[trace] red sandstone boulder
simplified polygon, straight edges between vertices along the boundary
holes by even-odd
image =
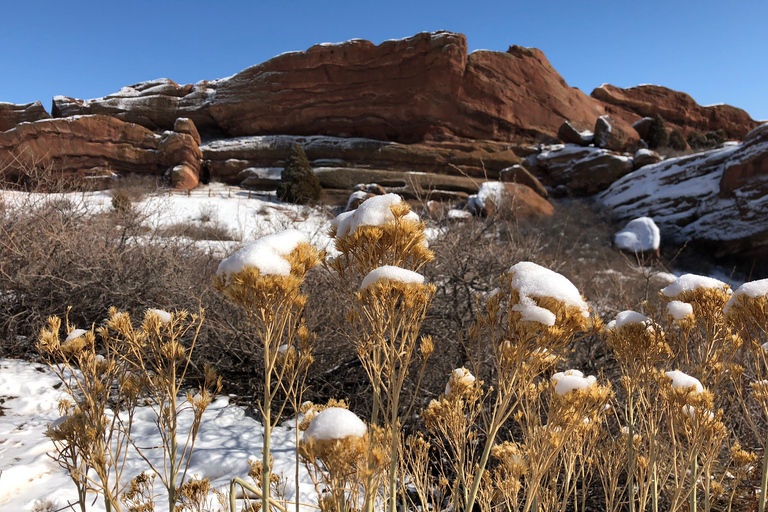
[[[560,141],[567,144],[574,144],[582,146],[588,146],[593,142],[594,136],[594,132],[587,130],[578,130],[571,123],[566,121],[558,130],[557,136]]]
[[[548,193],[547,191],[538,179],[522,166],[516,164],[500,172],[500,181],[507,183],[516,183],[527,186],[544,198],[548,198]]]
[[[469,197],[467,205],[469,211],[482,216],[504,215],[504,214],[522,217],[552,216],[555,212],[552,204],[527,186],[515,183],[487,182],[481,184],[477,194]]]
[[[636,147],[640,142],[640,138],[635,129],[619,118],[615,118],[607,115],[598,118],[595,125],[593,140],[595,146],[613,151],[623,151]]]
[[[51,117],[45,110],[40,101],[32,103],[24,104],[17,104],[0,102],[0,132],[12,129],[21,122],[32,122]]]
[[[12,181],[18,179],[26,167],[50,167],[66,175],[83,176],[108,172],[151,174],[160,175],[179,165],[185,166],[184,186],[196,186],[202,158],[199,147],[190,135],[172,132],[159,135],[143,127],[111,117],[98,115],[71,118],[43,120],[19,125],[13,129],[0,133],[0,159],[1,179]]]
[[[624,89],[605,84],[592,91],[591,96],[604,104],[607,112],[631,124],[643,117],[653,117],[658,112],[672,128],[679,128],[684,135],[694,130],[700,132],[724,130],[728,138],[741,139],[751,130],[757,127],[759,123],[751,118],[747,112],[729,105],[700,106],[690,95],[659,86],[651,85],[643,85]]]
[[[544,148],[542,152],[536,158],[538,169],[543,176],[544,182],[555,190],[556,195],[573,195],[580,196],[591,195],[606,189],[616,180],[632,171],[633,167],[632,158],[624,156],[608,150],[594,147],[581,147],[573,145],[552,145]]]

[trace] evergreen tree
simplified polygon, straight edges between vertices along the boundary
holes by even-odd
[[[649,130],[647,143],[651,149],[656,149],[662,147],[667,147],[669,138],[666,128],[664,120],[658,112],[654,117]]]
[[[671,148],[678,151],[684,151],[688,148],[685,140],[682,134],[679,130],[675,128],[670,132],[668,145]]]
[[[698,149],[705,148],[709,146],[709,142],[705,136],[701,132],[693,131],[688,134],[687,139],[688,145],[693,149]]]
[[[281,175],[281,180],[277,188],[277,195],[280,200],[295,203],[303,203],[318,200],[321,192],[321,186],[319,180],[312,170],[310,164],[304,151],[300,145],[295,144],[292,149]]]

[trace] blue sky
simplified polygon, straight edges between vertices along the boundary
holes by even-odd
[[[768,4],[767,0],[723,1],[546,1],[400,1],[228,1],[72,1],[0,0],[0,101],[23,103],[40,100],[49,110],[52,96],[59,94],[85,99],[102,96],[139,81],[165,77],[184,83],[224,77],[286,51],[302,50],[316,43],[362,38],[378,43],[387,39],[406,37],[422,31],[448,30],[467,34],[469,48],[504,51],[513,44],[540,48],[568,83],[587,92],[605,82],[625,88],[642,83],[659,84],[691,94],[700,104],[727,103],[747,110],[756,120],[768,120]]]

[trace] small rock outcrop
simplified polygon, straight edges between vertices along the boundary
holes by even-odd
[[[635,147],[639,144],[640,140],[639,136],[634,129],[625,122],[618,118],[613,118],[606,115],[598,118],[595,125],[593,140],[595,146],[613,151],[623,151]]]
[[[666,240],[679,244],[689,241],[719,257],[729,256],[768,257],[768,204],[765,200],[768,195],[768,125],[763,125],[746,135],[745,142],[693,155],[667,159],[661,162],[643,167],[619,179],[600,195],[600,200],[619,220],[627,220],[640,215],[652,217]]]
[[[9,130],[24,122],[32,122],[44,119],[47,119],[51,117],[44,108],[40,101],[26,104],[17,104],[0,102],[0,132]]]
[[[664,87],[653,85],[642,85],[625,89],[605,84],[592,91],[591,96],[602,103],[610,114],[629,123],[634,123],[644,117],[652,117],[659,113],[671,127],[680,129],[683,135],[695,130],[701,132],[724,130],[728,138],[742,140],[747,133],[757,127],[759,123],[751,118],[744,110],[728,105],[700,106],[690,95]],[[637,127],[637,132],[641,131],[643,127]]]
[[[554,145],[546,147],[536,158],[539,173],[544,184],[554,189],[558,195],[569,195],[582,196],[591,195],[606,189],[616,180],[632,171],[632,159],[605,149],[592,147],[581,147],[573,145]]]
[[[477,193],[468,198],[467,209],[474,214],[483,216],[504,215],[509,215],[523,218],[545,216],[551,216],[555,213],[552,204],[527,186],[515,183],[486,182],[481,184]]]
[[[0,167],[3,171],[2,180],[13,181],[19,179],[27,168],[39,168],[50,166],[58,172],[75,176],[104,175],[114,172],[162,175],[167,172],[175,172],[177,183],[188,188],[196,186],[200,173],[202,154],[195,140],[188,134],[172,132],[156,134],[146,128],[111,117],[95,115],[61,119],[51,119],[20,125],[10,130],[0,133]]]
[[[575,144],[581,146],[587,146],[593,143],[594,137],[594,133],[587,130],[577,130],[570,122],[566,121],[559,127],[557,135],[559,140],[566,144]]]
[[[662,161],[662,157],[655,151],[645,148],[641,148],[634,154],[633,161],[633,165],[634,169],[638,169],[647,165],[651,165]]]

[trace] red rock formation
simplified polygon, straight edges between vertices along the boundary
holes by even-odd
[[[32,103],[24,104],[16,104],[0,102],[0,132],[12,129],[21,122],[33,122],[38,120],[50,118],[51,117],[45,110],[40,101]]]
[[[58,172],[81,176],[102,175],[109,171],[123,173],[162,174],[177,166],[183,166],[186,173],[185,186],[196,186],[202,159],[202,153],[191,135],[173,132],[157,135],[146,128],[111,117],[95,115],[71,118],[46,120],[20,125],[13,129],[0,133],[0,166],[3,180],[17,180],[25,168],[50,166]],[[189,177],[194,174],[194,181]]]
[[[234,136],[274,134],[354,136],[402,142],[459,138],[486,139],[500,141],[529,141],[555,137],[564,120],[593,127],[597,117],[604,114],[602,107],[580,91],[568,86],[539,50],[513,46],[506,52],[478,51],[468,55],[466,38],[460,34],[438,32],[420,34],[403,40],[387,41],[378,45],[360,39],[331,45],[316,45],[305,51],[284,54],[225,79],[183,86],[166,79],[136,84],[104,98],[83,101],[59,96],[54,99],[53,116],[98,113],[108,114],[152,128],[170,129],[177,117],[190,117],[200,129],[219,128]]]
[[[216,126],[208,111],[208,105],[215,89],[215,83],[203,81],[196,84],[180,85],[170,79],[158,79],[124,87],[118,92],[102,98],[83,100],[62,96],[53,97],[52,117],[66,117],[74,115],[100,114],[113,116],[124,121],[139,124],[151,129],[172,129],[177,118],[190,118],[199,128]]]
[[[749,132],[760,124],[751,118],[748,113],[738,108],[728,105],[700,106],[690,95],[659,86],[651,85],[643,85],[624,89],[605,84],[592,91],[591,96],[603,104],[607,112],[632,124],[643,117],[652,117],[658,112],[671,127],[677,127],[686,135],[691,131],[707,132],[723,129],[728,137],[741,140]]]

